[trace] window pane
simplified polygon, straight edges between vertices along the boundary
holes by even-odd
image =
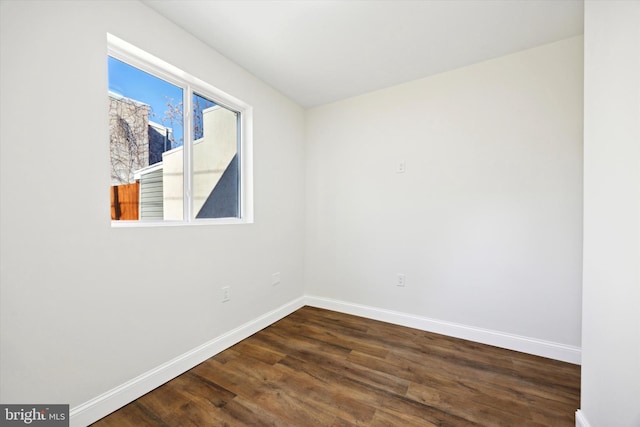
[[[183,109],[182,105],[183,93],[181,88],[109,56],[108,60],[109,80],[109,113],[111,180],[111,220],[183,220]]]
[[[230,110],[221,106],[201,95],[194,93],[192,98],[194,113],[192,134],[194,139],[193,152],[193,210],[195,218],[231,218],[240,216],[239,195],[240,181],[238,154],[239,131],[239,113]]]

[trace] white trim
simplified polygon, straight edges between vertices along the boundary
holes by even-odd
[[[576,427],[591,427],[591,426],[583,412],[579,409],[578,409],[575,414],[576,420]]]
[[[300,297],[207,342],[117,387],[70,410],[70,423],[72,427],[86,426],[98,420],[228,348],[306,305],[340,312],[473,341],[559,360],[571,363],[580,364],[581,348],[511,334],[438,320],[410,314],[320,297],[307,295]],[[591,427],[579,409],[576,413],[576,427]]]
[[[184,127],[183,132],[184,143],[180,148],[184,148],[183,185],[183,220],[167,220],[147,221],[141,220],[111,221],[112,228],[123,228],[223,224],[250,224],[254,222],[253,201],[253,136],[253,108],[243,101],[159,58],[107,32],[107,49],[108,55],[176,86],[183,90]],[[192,141],[192,95],[196,93],[212,101],[220,107],[239,113],[239,132],[238,152],[240,171],[240,210],[238,218],[196,219],[193,212],[192,197],[193,162],[192,153],[194,141]],[[109,92],[113,96],[125,96]]]
[[[581,349],[578,347],[512,334],[414,315],[326,298],[307,295],[305,300],[307,305],[359,316],[445,335],[526,353],[558,360],[575,364],[581,364]]]
[[[134,179],[136,180],[140,180],[142,175],[145,174],[153,172],[159,170],[163,168],[163,162],[161,161],[148,166],[134,171]]]
[[[70,423],[72,427],[89,425],[116,410],[199,364],[220,352],[228,348],[304,306],[304,297],[300,297],[239,327],[193,349],[113,389],[70,410]]]
[[[245,219],[239,218],[204,218],[197,221],[187,222],[179,220],[127,220],[111,221],[111,228],[124,228],[147,227],[169,227],[173,226],[188,227],[195,226],[220,225],[251,224],[253,221],[246,218]]]

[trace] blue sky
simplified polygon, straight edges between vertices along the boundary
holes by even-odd
[[[108,61],[109,90],[115,93],[151,106],[150,120],[172,128],[175,141],[181,146],[183,139],[183,126],[181,122],[171,123],[165,119],[165,112],[168,108],[167,101],[176,106],[183,101],[183,90],[177,86],[109,56]],[[193,102],[195,113],[194,118],[195,131],[194,139],[202,138],[202,110],[216,105],[214,102],[194,93]]]
[[[171,124],[163,120],[165,113],[167,101],[169,101],[174,105],[181,103],[183,98],[182,89],[170,83],[151,75],[114,58],[108,56],[109,90],[115,93],[147,104],[151,106],[150,120],[171,127]],[[183,128],[182,124],[173,124],[173,131],[175,140],[179,142],[183,139]]]

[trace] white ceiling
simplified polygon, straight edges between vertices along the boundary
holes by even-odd
[[[402,83],[583,33],[583,0],[396,0],[359,1],[351,0],[300,0],[296,1],[246,0],[144,0],[145,3],[231,60],[305,107],[315,106]]]

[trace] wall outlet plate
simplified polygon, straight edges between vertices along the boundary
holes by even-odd
[[[401,160],[396,163],[396,173],[405,173],[406,171],[406,162],[405,160]]]
[[[276,286],[280,284],[281,282],[281,274],[280,272],[276,272],[272,274],[272,286]]]
[[[406,284],[406,278],[405,274],[399,273],[397,275],[397,281],[396,285],[399,287],[404,287]]]

